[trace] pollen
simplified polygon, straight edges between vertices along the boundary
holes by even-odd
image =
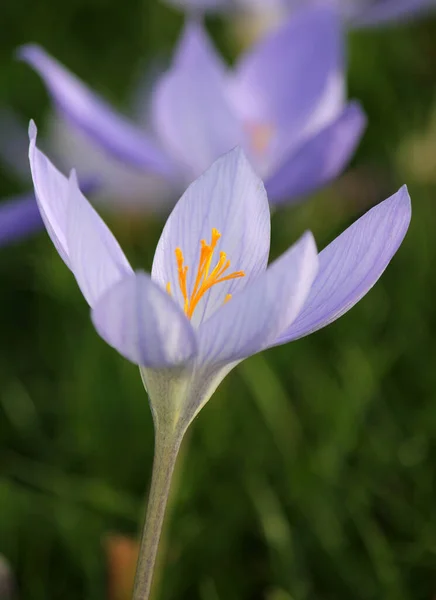
[[[212,269],[212,260],[216,247],[221,235],[214,227],[212,230],[210,245],[205,240],[201,240],[200,245],[200,253],[195,281],[191,291],[188,291],[187,278],[188,268],[185,264],[182,250],[178,246],[175,250],[175,255],[177,266],[179,287],[184,301],[184,311],[188,318],[191,319],[195,309],[201,299],[207,291],[217,284],[234,279],[240,278],[245,276],[244,271],[237,271],[229,273],[230,263],[225,252],[220,252],[216,265]],[[171,285],[169,282],[166,287],[167,293],[171,295]],[[231,298],[231,294],[227,294],[224,299],[224,303],[228,302]]]

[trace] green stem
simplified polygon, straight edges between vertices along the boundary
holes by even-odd
[[[133,596],[133,600],[149,600],[154,568],[170,489],[172,477],[181,441],[180,439],[170,439],[156,431],[152,478],[144,527],[141,542],[137,566]]]

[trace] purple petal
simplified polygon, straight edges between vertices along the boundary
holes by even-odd
[[[115,238],[101,218],[80,191],[74,170],[69,181],[69,191],[66,222],[66,236],[70,265],[80,288],[88,303],[93,306],[105,292],[119,280],[132,272],[131,268],[124,254]]]
[[[103,293],[119,279],[131,271],[129,264],[118,244],[107,227],[80,191],[74,174],[69,180],[57,170],[47,158],[36,146],[36,127],[32,121],[29,130],[30,142],[29,157],[37,201],[43,221],[54,244],[62,258],[73,272],[84,295],[89,304],[93,305]]]
[[[345,75],[344,71],[332,72],[328,80],[322,96],[320,98],[318,103],[307,121],[305,126],[296,142],[300,142],[315,134],[341,115],[346,105],[346,88]],[[288,145],[282,144],[282,147],[290,149],[289,141]]]
[[[344,48],[340,20],[336,11],[326,6],[315,6],[297,12],[279,29],[265,38],[243,57],[236,69],[233,91],[233,98],[245,120],[272,125],[279,132],[283,130],[291,135],[297,136],[299,131],[304,129],[308,120],[318,105],[333,75],[343,71]]]
[[[227,294],[236,292],[265,270],[268,258],[270,239],[270,222],[268,201],[263,184],[255,174],[241,150],[235,149],[219,159],[198,179],[190,186],[175,207],[166,224],[157,247],[151,276],[163,287],[170,283],[173,296],[183,307],[183,301],[178,281],[178,272],[174,251],[178,247],[182,250],[188,270],[188,292],[192,291],[197,272],[200,250],[200,242],[203,238],[209,244],[213,227],[221,233],[212,262],[212,269],[218,260],[220,251],[225,252],[231,263],[229,271],[243,271],[246,276],[216,285],[206,293],[194,313],[193,322],[197,324],[211,315],[216,308],[222,305]]]
[[[30,143],[29,148],[29,160],[36,198],[41,216],[54,245],[67,266],[71,268],[68,255],[68,247],[66,237],[66,218],[69,190],[68,181],[65,176],[60,173],[48,159],[36,146],[37,128],[32,120],[29,126]]]
[[[410,198],[405,185],[398,192],[369,211],[351,226],[320,253],[319,257],[320,265],[318,274],[304,309],[291,327],[277,339],[274,345],[281,344],[307,335],[331,323],[349,310],[373,287],[384,271],[399,247],[407,231],[411,216]]]
[[[221,57],[213,45],[203,25],[198,20],[190,19],[185,26],[174,55],[172,68],[197,70],[201,72],[205,70],[214,74],[220,79],[227,74],[227,68]]]
[[[158,147],[137,127],[124,117],[116,112],[105,102],[84,85],[81,81],[37,45],[27,45],[20,49],[19,56],[39,73],[45,82],[55,102],[62,114],[107,151],[126,163],[170,177],[174,175],[172,163]]]
[[[27,237],[44,228],[34,193],[29,193],[3,200],[0,205],[0,247],[11,243],[23,238]]]
[[[425,9],[429,10],[436,7],[434,0],[379,0],[374,2],[368,2],[359,9],[354,11],[355,13],[352,18],[352,23],[356,26],[362,27],[383,24],[389,22],[408,18],[417,15]]]
[[[307,233],[281,257],[268,267],[267,271],[215,313],[209,320],[202,324],[199,331],[200,359],[201,363],[221,365],[243,359],[263,349],[272,343],[282,331],[289,327],[298,315],[306,300],[316,275],[318,267],[318,257],[315,243],[311,233]]]
[[[358,103],[351,102],[334,122],[327,126],[319,133],[311,138],[287,158],[278,170],[266,181],[266,186],[271,203],[282,203],[288,201],[295,201],[329,182],[341,173],[351,158],[366,126],[366,117]]]
[[[92,320],[100,336],[126,358],[139,365],[154,368],[170,367],[180,365],[190,360],[196,354],[196,338],[192,327],[182,310],[174,303],[168,294],[152,281],[148,275],[140,272],[126,277],[110,288],[92,309]]]
[[[174,66],[161,79],[154,92],[152,110],[154,126],[168,151],[188,172],[189,181],[198,176],[211,165],[214,160],[243,141],[244,135],[240,121],[225,96],[227,75],[222,64],[199,26],[191,23],[187,27],[177,53]]]

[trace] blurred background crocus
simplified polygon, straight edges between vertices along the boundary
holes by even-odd
[[[275,14],[277,16],[282,16],[297,8],[317,5],[332,6],[336,7],[347,24],[352,27],[359,27],[374,26],[418,16],[424,11],[436,7],[435,0],[166,0],[172,4],[187,10],[196,12],[201,11],[216,11],[251,12],[265,17],[265,13]]]
[[[86,138],[101,155],[109,156],[113,162],[158,180],[175,201],[181,190],[204,171],[218,156],[238,145],[242,146],[260,176],[265,180],[270,199],[273,204],[298,201],[336,177],[346,166],[360,140],[365,124],[365,117],[359,103],[346,101],[344,74],[344,48],[340,20],[336,11],[323,6],[300,11],[243,56],[231,71],[215,50],[202,25],[195,21],[187,21],[169,70],[160,76],[151,93],[148,125],[133,122],[117,112],[39,46],[29,45],[20,49],[19,56],[40,74],[47,86],[63,123],[67,123],[71,136],[64,136],[62,146],[68,153],[66,163],[77,165],[80,179],[92,177],[93,161],[88,160],[76,138]],[[146,199],[152,194],[155,208],[160,189],[145,190],[144,206],[151,208]],[[160,207],[166,209],[167,203],[162,200]],[[125,198],[120,190],[120,203]],[[105,179],[101,170],[98,178]]]

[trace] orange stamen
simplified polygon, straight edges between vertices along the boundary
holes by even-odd
[[[211,243],[207,244],[206,240],[201,240],[200,245],[200,254],[196,278],[190,295],[187,288],[187,277],[188,267],[184,263],[183,252],[179,247],[175,249],[175,253],[177,265],[179,286],[181,291],[184,302],[184,311],[188,318],[191,319],[195,309],[204,294],[216,284],[245,276],[244,271],[239,271],[224,275],[231,265],[225,252],[220,252],[220,257],[215,267],[211,270],[211,264],[214,252],[221,235],[216,229],[212,229]],[[171,285],[169,282],[166,287],[167,293],[171,295]],[[227,294],[224,300],[224,304],[231,299],[231,294]]]

